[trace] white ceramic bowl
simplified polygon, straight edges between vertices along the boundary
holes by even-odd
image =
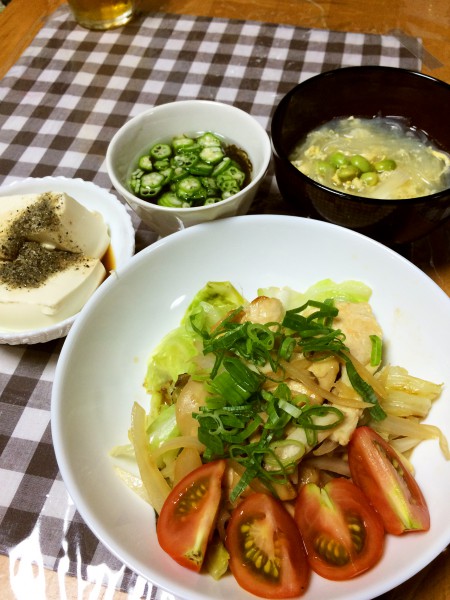
[[[221,218],[246,214],[266,172],[271,158],[271,146],[268,134],[254,117],[233,106],[213,101],[201,100],[187,100],[174,102],[154,107],[134,117],[118,130],[109,144],[106,157],[106,164],[109,176],[115,189],[122,196],[145,223],[160,235],[166,235],[193,225]],[[227,141],[236,145],[246,151],[253,166],[252,179],[249,185],[233,196],[215,204],[199,207],[179,209],[159,206],[141,199],[132,193],[127,184],[128,177],[139,156],[149,149],[152,144],[182,134],[195,134],[206,131],[212,131],[220,135]]]
[[[185,600],[249,600],[249,595],[238,587],[231,576],[217,582],[208,576],[197,575],[177,565],[157,546],[154,512],[117,477],[109,451],[117,444],[126,443],[132,403],[138,401],[148,410],[149,398],[142,385],[149,355],[164,335],[177,325],[196,292],[209,280],[230,281],[251,300],[260,286],[288,286],[301,291],[324,277],[339,281],[354,279],[366,282],[373,290],[371,303],[387,340],[387,361],[407,368],[412,374],[438,382],[449,381],[448,358],[450,354],[450,304],[444,292],[421,271],[399,255],[376,242],[347,229],[314,220],[283,216],[258,215],[237,217],[196,226],[160,240],[134,257],[124,268],[118,270],[118,278],[107,280],[81,312],[65,343],[58,363],[53,387],[51,420],[54,446],[61,473],[70,494],[85,521],[107,547],[134,571]],[[450,521],[448,517],[448,492],[450,484],[450,465],[441,454],[437,440],[422,443],[412,456],[417,479],[426,497],[431,515],[430,532],[400,537],[389,536],[383,560],[371,571],[352,581],[336,583],[313,576],[310,587],[301,599],[366,600],[371,599],[398,585],[426,566],[450,541]],[[448,385],[430,413],[428,422],[439,425],[450,440],[450,389]]]
[[[65,192],[87,208],[101,213],[108,227],[111,239],[111,243],[115,264],[117,268],[124,266],[133,255],[135,250],[135,234],[131,219],[124,206],[115,196],[94,184],[80,179],[71,179],[63,177],[49,177],[40,178],[28,178],[0,188],[0,197],[18,194],[41,193],[48,191]],[[65,336],[74,322],[76,314],[56,324],[36,330],[12,331],[0,330],[0,343],[12,345],[42,343]]]

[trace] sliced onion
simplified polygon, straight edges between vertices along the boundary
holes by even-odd
[[[146,412],[136,401],[133,406],[132,413],[130,435],[131,440],[134,447],[135,455],[141,478],[147,493],[150,504],[159,514],[165,501],[171,490],[170,487],[159,470],[154,459],[149,450],[149,446],[146,434],[146,429],[145,425],[146,419]]]

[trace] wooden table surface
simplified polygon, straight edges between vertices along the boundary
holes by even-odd
[[[141,10],[261,21],[332,30],[381,34],[392,33],[401,36],[411,36],[421,38],[423,46],[423,72],[450,83],[450,0],[378,0],[374,3],[358,0],[140,0]],[[60,578],[55,572],[39,570],[24,575],[23,590],[13,590],[10,584],[10,568],[17,568],[4,556],[0,556],[0,597],[4,600],[91,600],[104,599],[125,600],[126,594],[105,589],[100,590],[70,577]],[[0,78],[4,76],[32,40],[46,19],[65,0],[12,0],[0,16]],[[426,568],[410,580],[382,597],[378,600],[450,600],[450,553],[447,549]],[[450,295],[450,229],[446,226],[430,238],[415,244],[411,258]],[[40,579],[41,596],[30,595],[27,589],[27,577],[35,582]]]

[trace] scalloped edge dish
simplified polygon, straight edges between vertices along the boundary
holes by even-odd
[[[47,191],[65,192],[87,208],[98,211],[102,214],[109,229],[116,270],[124,266],[135,253],[135,232],[131,218],[125,207],[113,194],[91,182],[85,181],[79,178],[73,179],[60,176],[48,176],[43,178],[28,178],[0,187],[0,198],[9,195],[33,193],[43,193]],[[67,335],[77,316],[78,313],[53,325],[40,329],[17,331],[0,330],[0,344],[14,345],[44,343]]]

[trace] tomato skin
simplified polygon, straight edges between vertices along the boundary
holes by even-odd
[[[361,489],[380,516],[388,533],[399,535],[409,531],[427,531],[430,526],[430,516],[425,499],[416,481],[398,456],[388,443],[369,427],[365,426],[356,429],[353,434],[348,447],[348,458],[351,475],[354,482]],[[397,505],[393,502],[397,497]]]
[[[201,569],[205,555],[207,545],[213,531],[222,495],[222,481],[226,466],[226,460],[218,460],[213,462],[205,464],[191,472],[174,487],[165,502],[158,517],[156,530],[159,543],[162,549],[181,565],[197,572]]]
[[[239,585],[248,592],[264,598],[288,598],[297,597],[305,591],[309,582],[310,572],[301,536],[292,517],[278,500],[264,493],[253,493],[244,499],[233,512],[227,528],[226,546],[230,555],[230,568]],[[264,564],[269,574],[264,573]]]
[[[301,488],[295,505],[295,519],[304,541],[309,564],[314,571],[324,578],[337,581],[351,579],[372,568],[381,558],[384,548],[385,532],[381,521],[361,491],[349,480],[342,478],[330,480],[322,489],[314,483],[308,483]]]

